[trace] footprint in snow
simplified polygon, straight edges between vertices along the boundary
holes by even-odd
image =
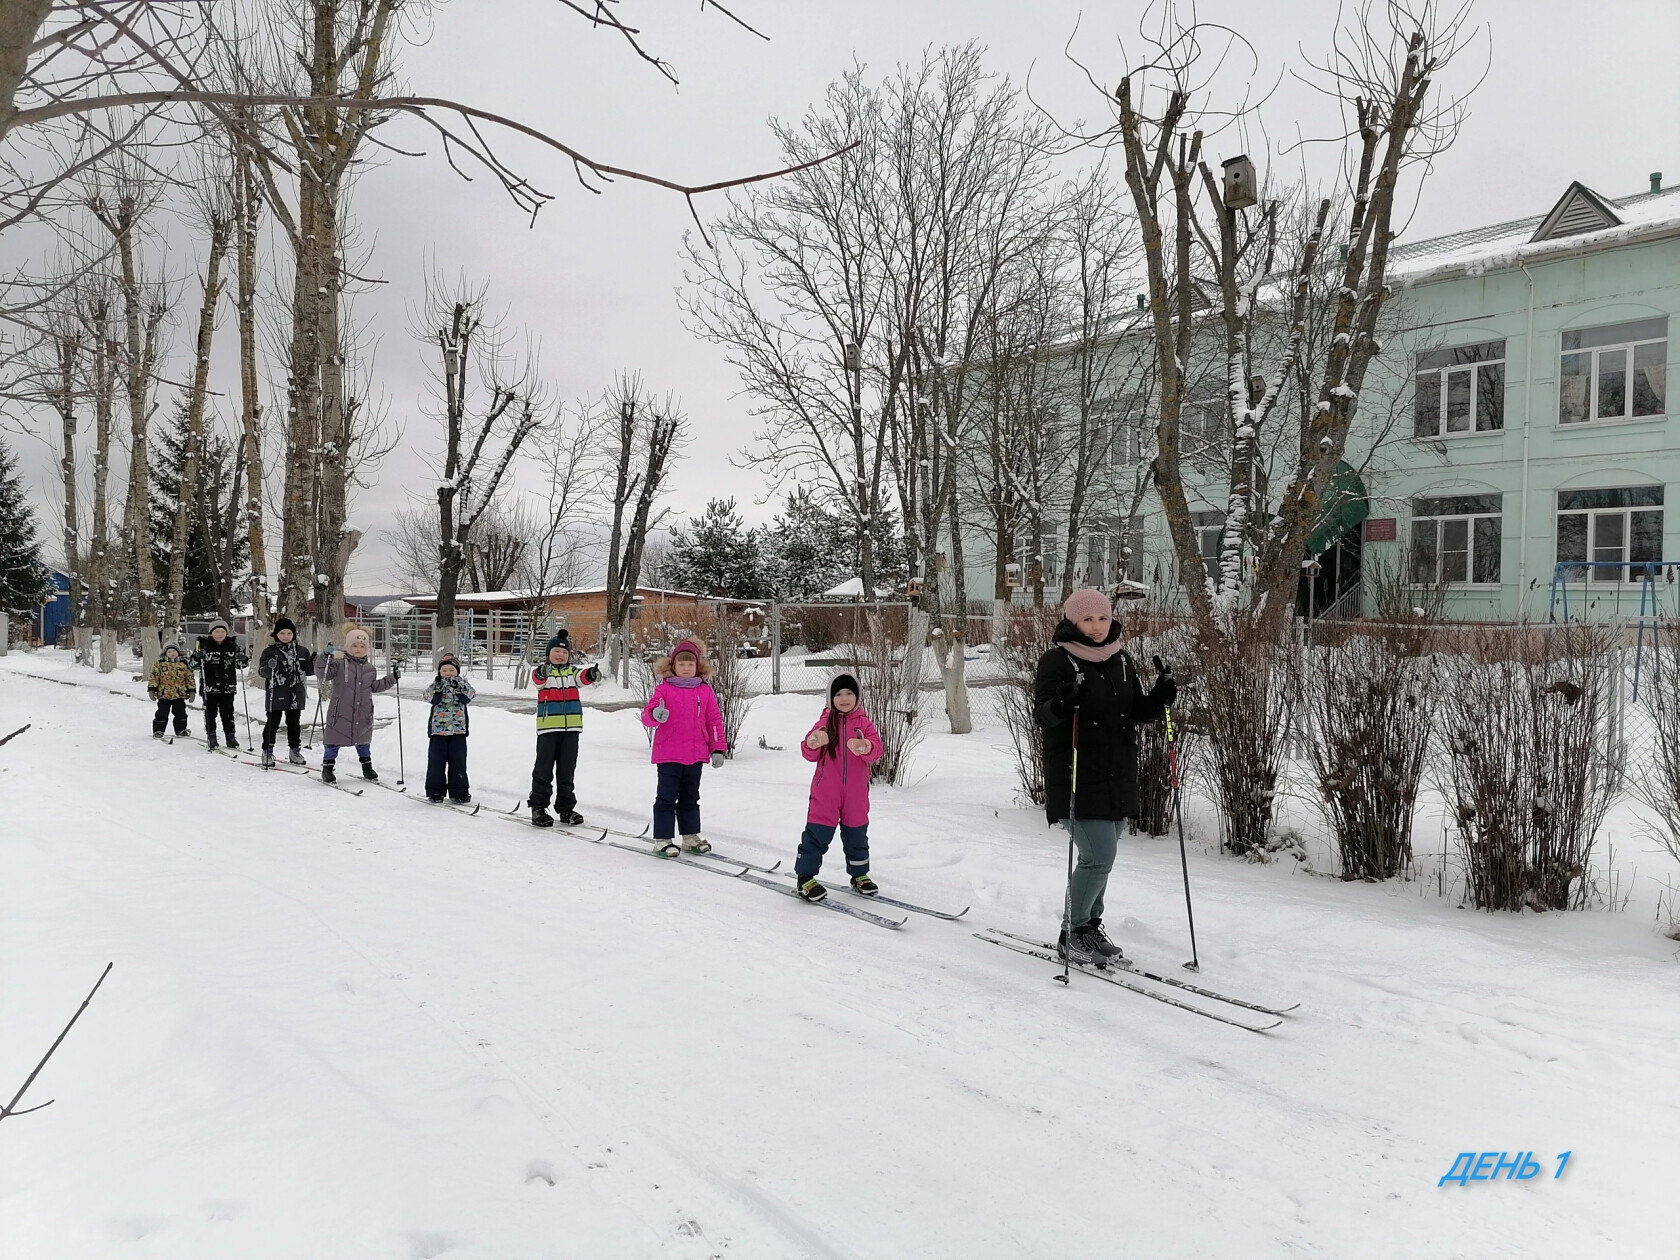
[[[525,1179],[526,1184],[539,1181],[551,1186],[557,1184],[552,1163],[547,1160],[533,1159],[528,1161]]]
[[[432,1260],[446,1251],[453,1245],[453,1240],[445,1235],[434,1233],[410,1235],[410,1260]]]

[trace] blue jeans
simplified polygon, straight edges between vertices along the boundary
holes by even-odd
[[[800,840],[795,868],[796,878],[801,881],[815,876],[820,870],[825,855],[833,839],[836,829],[833,825],[807,823]],[[858,827],[840,826],[840,831],[848,874],[852,876],[866,875],[870,868],[867,824]]]
[[[324,744],[322,758],[324,763],[330,763],[335,762],[341,745]],[[359,744],[355,746],[359,758],[363,761],[371,760],[371,744]]]
[[[666,762],[657,764],[658,782],[653,812],[653,839],[669,840],[680,834],[686,836],[700,834],[699,787],[704,762],[689,764]]]
[[[1070,832],[1078,857],[1069,885],[1070,925],[1076,928],[1083,927],[1093,919],[1100,919],[1104,910],[1104,895],[1108,878],[1115,860],[1120,825],[1117,821],[1093,819],[1069,820],[1063,822]]]

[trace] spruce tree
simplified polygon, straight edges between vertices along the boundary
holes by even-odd
[[[48,570],[41,560],[35,515],[25,497],[12,453],[4,441],[0,439],[0,613],[21,614],[30,612],[52,599],[55,593]]]
[[[236,473],[234,452],[224,437],[207,427],[202,436],[197,485],[189,493],[187,548],[184,572],[182,612],[185,617],[215,615],[244,580],[249,540],[229,511]],[[154,569],[161,584],[168,572],[176,509],[185,463],[187,401],[178,402],[173,427],[158,434],[152,444],[150,526]]]
[[[806,488],[799,488],[787,497],[783,509],[765,533],[764,564],[769,585],[775,598],[792,601],[812,598],[860,574],[862,534],[849,514],[832,511],[816,500]],[[893,589],[903,584],[907,576],[903,539],[896,513],[883,511],[874,524],[874,560],[878,585]]]
[[[758,532],[747,529],[733,499],[712,499],[703,514],[690,520],[687,528],[672,530],[667,561],[669,580],[679,589],[707,596],[741,599],[760,599],[768,594],[763,565],[762,540]]]

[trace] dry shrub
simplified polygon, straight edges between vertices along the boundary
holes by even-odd
[[[1370,625],[1342,623],[1330,629],[1322,646],[1306,646],[1298,658],[1295,680],[1308,754],[1317,782],[1319,808],[1336,835],[1342,878],[1378,880],[1396,877],[1410,861],[1413,815],[1435,727],[1440,688],[1436,661],[1418,653],[1429,628],[1415,624]]]
[[[1477,908],[1504,910],[1579,908],[1587,901],[1589,858],[1597,830],[1622,780],[1619,759],[1607,755],[1618,661],[1614,633],[1604,627],[1574,624],[1501,633],[1491,628],[1467,629],[1458,636],[1458,649],[1442,659],[1443,691],[1441,721],[1445,750],[1439,774],[1441,789],[1456,814],[1471,894]]]
[[[750,673],[743,666],[738,653],[742,644],[748,641],[746,617],[719,609],[713,618],[710,637],[711,686],[717,697],[729,747],[728,756],[732,758],[740,731],[755,697],[750,692]]]
[[[1278,785],[1294,710],[1285,651],[1245,628],[1199,643],[1200,696],[1185,725],[1207,736],[1207,749],[1201,767],[1224,817],[1226,850],[1236,855],[1260,861],[1270,852],[1269,837]]]
[[[1044,805],[1046,798],[1044,733],[1035,716],[1034,686],[1038,661],[1050,644],[1051,636],[1061,617],[1058,610],[1028,607],[1013,609],[999,654],[1004,681],[998,687],[999,702],[1015,756],[1021,797],[1035,805]]]
[[[1641,773],[1633,776],[1633,793],[1657,824],[1657,839],[1670,854],[1680,861],[1680,622],[1668,621],[1657,628],[1656,641],[1640,683],[1640,697],[1652,722],[1649,761]]]
[[[883,754],[872,768],[871,778],[897,786],[902,783],[910,754],[922,735],[924,719],[920,709],[921,692],[918,678],[906,679],[898,662],[903,650],[903,634],[892,634],[890,619],[874,610],[863,618],[863,642],[857,645],[856,675],[863,692],[861,699],[882,738]]]
[[[1128,630],[1146,632],[1126,645],[1147,684],[1152,674],[1151,658],[1157,655],[1174,664],[1179,693],[1174,709],[1174,736],[1181,780],[1185,769],[1185,715],[1195,713],[1198,682],[1193,660],[1192,637],[1187,625],[1153,616],[1146,621],[1142,618],[1128,618]],[[1140,727],[1138,772],[1139,810],[1135,820],[1138,829],[1152,836],[1166,835],[1170,829],[1173,809],[1171,763],[1165,722],[1153,722]]]

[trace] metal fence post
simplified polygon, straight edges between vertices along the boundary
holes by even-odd
[[[771,665],[771,694],[781,694],[781,628],[780,605],[772,600],[769,609],[769,626]]]

